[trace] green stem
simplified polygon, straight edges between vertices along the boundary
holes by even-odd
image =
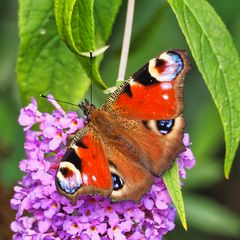
[[[127,12],[125,26],[123,41],[122,48],[121,56],[120,60],[118,76],[117,81],[122,81],[125,79],[125,75],[128,57],[130,43],[132,31],[132,26],[134,11],[135,0],[128,0]]]

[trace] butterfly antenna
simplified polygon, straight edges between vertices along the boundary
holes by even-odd
[[[91,83],[90,92],[90,102],[92,105],[92,98],[93,92],[92,94],[93,90],[93,53],[91,49],[90,51],[90,85]]]
[[[40,97],[46,98],[47,99],[54,100],[58,102],[64,103],[70,105],[80,107],[80,104],[76,104],[61,100],[46,96],[42,94],[40,94]]]

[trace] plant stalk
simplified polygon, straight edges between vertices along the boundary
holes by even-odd
[[[122,48],[120,61],[118,74],[117,81],[121,81],[125,80],[125,76],[127,63],[129,50],[130,43],[132,31],[132,27],[134,11],[135,0],[128,0],[128,2],[126,18],[125,26],[123,40]]]

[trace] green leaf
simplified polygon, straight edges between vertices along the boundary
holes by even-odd
[[[217,235],[223,235],[231,237],[236,237],[237,239],[240,235],[240,219],[239,214],[236,214],[217,202],[205,197],[198,196],[193,194],[189,195],[185,194],[184,197],[186,206],[186,210],[189,224],[190,227],[193,227],[198,230]]]
[[[67,1],[63,0],[54,0],[54,7],[57,27],[60,35],[63,40],[72,51],[78,55],[82,51],[86,52],[91,50],[95,50],[95,40],[94,29],[93,6],[93,0],[84,0],[80,1],[72,0]]]
[[[95,50],[104,46],[109,37],[113,24],[121,2],[120,0],[116,1],[109,0],[107,1],[96,1],[95,6],[93,0],[84,0],[80,1],[72,0],[67,1],[61,0],[54,0],[55,11],[56,21],[59,33],[61,37],[67,45],[76,55],[89,76],[91,75],[91,67],[89,63],[89,59],[81,56],[81,52],[88,52],[91,50]],[[99,71],[98,72],[100,61],[102,60],[103,56],[95,58],[92,64],[92,72],[93,78],[98,84],[101,88],[106,89],[106,86],[102,80]]]
[[[179,174],[177,161],[175,161],[172,167],[167,171],[163,174],[163,179],[169,193],[176,208],[181,221],[183,226],[186,231],[187,229],[187,225],[185,212],[183,199],[181,191]]]
[[[226,152],[224,168],[225,176],[228,178],[235,154],[239,145],[240,135],[240,90],[239,92],[240,84],[239,80],[240,70],[240,64],[239,57],[230,35],[224,24],[213,8],[212,8],[206,0],[168,0],[169,3],[175,14],[188,43],[199,70],[203,77],[218,109],[223,125],[226,144]],[[207,120],[207,111],[206,113],[206,122]]]
[[[112,30],[113,24],[115,21],[116,15],[118,12],[122,2],[122,0],[107,0],[103,1],[94,1],[94,10],[95,30],[95,39],[97,48],[104,46],[108,40],[110,36]],[[103,57],[103,54],[96,59],[96,63],[99,67],[101,61]],[[111,11],[108,10],[111,9]]]
[[[71,102],[79,101],[84,95],[89,85],[89,81],[83,69],[75,56],[60,39],[55,25],[53,9],[53,2],[46,0],[41,1],[27,0],[21,0],[19,13],[20,41],[21,39],[17,69],[17,74],[20,91],[24,104],[28,104],[30,96],[38,97],[40,93],[44,94],[51,93],[57,98],[65,99]],[[42,106],[49,107],[49,103],[44,100],[38,102]]]
[[[100,87],[105,88],[105,84],[102,80],[98,70],[95,59],[93,61],[91,66],[88,58],[81,56],[81,52],[89,52],[96,49],[95,42],[94,26],[93,7],[93,0],[85,0],[81,1],[71,0],[67,1],[63,0],[55,0],[54,5],[55,15],[57,27],[61,38],[73,52],[79,60],[90,78],[92,73],[93,79],[98,83]],[[90,71],[92,67],[92,72]]]
[[[118,12],[120,5],[121,7],[122,0],[109,0],[105,1],[95,1],[94,4],[94,10],[95,28],[96,44],[98,47],[104,45],[110,36],[112,28],[112,26],[114,22],[116,17],[116,13]],[[111,11],[108,10],[111,9]]]

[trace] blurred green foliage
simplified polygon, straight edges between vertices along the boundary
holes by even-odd
[[[217,111],[211,97],[201,76],[192,59],[193,69],[186,78],[185,85],[185,117],[187,122],[186,131],[190,133],[193,151],[197,160],[196,167],[190,171],[184,185],[183,193],[187,215],[188,231],[184,231],[179,223],[174,231],[165,237],[168,239],[183,239],[190,240],[205,239],[209,240],[218,239],[227,240],[240,239],[240,209],[239,204],[240,200],[239,183],[240,176],[239,169],[239,159],[235,162],[231,181],[223,183],[224,140],[221,122]],[[1,42],[0,61],[0,129],[1,177],[5,190],[9,192],[12,186],[21,176],[18,166],[19,159],[24,158],[23,147],[24,140],[22,131],[16,122],[21,104],[16,82],[15,69],[19,40],[17,30],[17,2],[12,0],[6,1],[1,0],[0,17]],[[174,48],[185,48],[190,53],[185,39],[180,29],[175,16],[166,1],[154,0],[149,1],[137,0],[136,6],[131,46],[126,77],[131,75],[149,59],[157,55],[164,50]],[[126,8],[126,2],[124,2],[117,17],[109,43],[111,47],[106,53],[101,65],[100,72],[105,83],[109,86],[115,85],[117,74],[123,34]],[[232,35],[238,51],[240,51],[240,17],[239,12],[240,2],[235,0],[223,1],[209,0],[223,20]],[[106,96],[94,85],[94,103],[100,107]],[[60,95],[60,91],[56,97],[70,101],[69,94]],[[67,62],[58,68],[67,66]],[[39,103],[46,100],[38,99]],[[35,92],[34,97],[39,98]],[[10,201],[6,197],[5,201]]]
[[[20,101],[16,81],[16,73],[15,69],[16,65],[18,42],[19,44],[17,22],[17,3],[14,1],[1,1],[0,16],[0,22],[1,36],[0,41],[1,45],[0,58],[0,126],[0,132],[1,172],[2,182],[8,187],[21,177],[18,167],[19,158],[23,158],[23,134],[20,126],[18,126],[16,121],[19,113]]]

